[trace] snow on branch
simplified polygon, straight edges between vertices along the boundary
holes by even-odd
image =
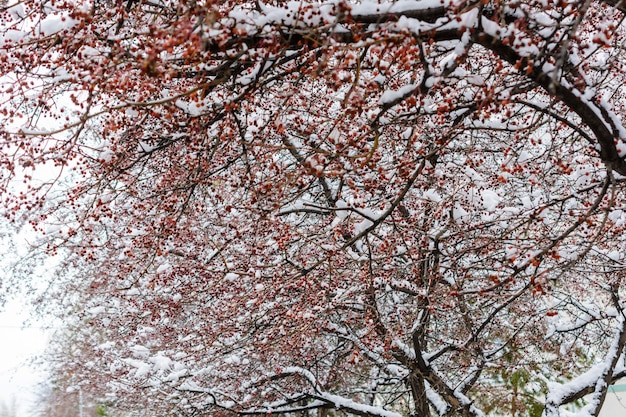
[[[364,416],[391,417],[402,417],[401,414],[387,410],[382,407],[364,404],[339,395],[326,392],[318,383],[316,378],[309,370],[299,367],[286,367],[281,371],[269,376],[268,379],[281,379],[286,377],[298,375],[304,378],[312,386],[312,391],[308,393],[302,393],[307,397],[318,400],[318,403],[307,404],[307,409],[314,408],[320,408],[324,404],[331,406],[336,409],[341,410],[345,410],[353,414]],[[270,411],[274,413],[284,409],[280,408]],[[247,412],[247,414],[255,414],[258,412]]]
[[[587,395],[592,394],[592,400],[580,412],[582,416],[596,416],[603,404],[609,386],[618,379],[626,376],[626,371],[624,367],[624,346],[626,342],[626,321],[622,313],[618,318],[618,329],[615,334],[612,344],[603,361],[597,363],[587,371],[568,382],[563,384],[549,383],[544,413],[543,417],[560,417],[559,407],[575,401]]]

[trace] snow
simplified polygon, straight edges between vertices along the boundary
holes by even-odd
[[[42,129],[31,129],[23,127],[24,128],[20,128],[19,133],[28,136],[32,136],[47,135],[51,133],[50,130]]]
[[[453,211],[452,212],[454,220],[458,222],[459,221],[463,221],[467,219],[469,215],[469,212],[467,211],[457,202],[454,207]]]
[[[336,208],[335,214],[339,220],[344,220],[348,217],[349,211],[349,207],[345,201],[341,199],[338,199],[335,204]]]
[[[477,182],[483,182],[484,180],[483,176],[478,173],[477,171],[470,167],[466,165],[464,168],[465,175],[467,175],[472,181]]]
[[[105,342],[95,347],[99,350],[107,350],[113,348],[115,345],[115,343],[111,341],[107,341],[109,342]]]
[[[478,75],[470,75],[465,78],[467,81],[469,83],[476,86],[483,86],[486,84],[486,80],[482,76]]]
[[[531,156],[526,150],[522,150],[519,155],[517,161],[517,162],[521,164],[526,162],[532,158],[532,154]]]
[[[528,210],[533,208],[536,207],[536,204],[532,202],[531,198],[528,195],[524,195],[520,197],[520,200],[524,208]]]
[[[150,352],[148,348],[142,345],[135,345],[130,348],[130,349],[133,353],[136,356],[140,358],[146,358],[149,356],[149,352]]]
[[[152,369],[152,365],[148,363],[135,359],[129,358],[122,360],[129,365],[133,366],[135,369],[135,377],[142,378],[148,375]]]
[[[438,203],[442,201],[442,197],[441,196],[436,190],[432,189],[429,189],[425,191],[424,190],[423,197],[426,201],[427,200]]]
[[[532,17],[535,21],[537,23],[542,26],[550,27],[554,26],[557,22],[548,14],[544,12],[539,12],[535,11],[535,13],[533,13]]]
[[[25,39],[28,34],[24,31],[13,29],[8,29],[1,34],[0,41],[0,46],[4,47],[6,45],[10,43],[16,43],[21,41]]]
[[[610,250],[612,251],[607,251],[606,256],[610,259],[616,262],[622,262],[624,258],[624,253],[620,252],[622,251],[614,250]]]
[[[401,16],[395,24],[395,29],[398,31],[407,31],[415,34],[419,34],[428,30],[434,26],[432,24],[426,23],[420,20],[416,19],[409,18],[405,16]]]
[[[239,279],[239,275],[235,273],[230,272],[225,274],[224,279],[231,282],[234,282]]]
[[[580,416],[592,415],[599,402],[599,396],[601,392],[606,386],[604,379],[605,374],[616,372],[622,365],[618,365],[615,369],[611,369],[613,363],[617,358],[618,346],[621,332],[624,326],[624,317],[619,314],[619,331],[616,331],[613,342],[609,350],[606,354],[604,360],[598,362],[585,372],[566,383],[560,384],[552,382],[548,382],[548,393],[546,397],[546,404],[551,405],[548,409],[560,406],[567,397],[590,387],[594,389],[594,394],[585,407],[575,415]],[[623,354],[621,359],[623,360]]]
[[[104,306],[97,306],[99,307],[94,307],[88,310],[89,314],[93,316],[96,316],[106,311]]]
[[[614,112],[611,105],[607,102],[605,98],[601,98],[598,103],[597,97],[600,97],[595,89],[588,87],[586,88],[584,93],[581,93],[576,87],[571,85],[567,80],[561,78],[561,83],[580,99],[583,105],[584,105],[593,111],[600,121],[602,121],[608,131],[611,132],[616,131],[618,137],[615,139],[622,141],[626,141],[626,128],[622,123],[621,119]],[[626,156],[626,154],[620,154],[620,156]]]
[[[335,31],[346,31],[341,25],[332,25],[336,20],[336,1],[324,3],[305,3],[298,1],[289,1],[282,7],[273,7],[259,2],[260,11],[252,11],[243,7],[235,7],[229,14],[229,19],[235,22],[235,26],[240,30],[250,34],[264,32],[268,26],[280,25],[298,28],[316,27],[331,24]],[[401,0],[399,1],[382,3],[367,1],[351,5],[351,14],[355,17],[362,17],[384,13],[403,13],[425,11],[432,9],[440,9],[450,2],[436,0]],[[401,17],[398,22],[401,26],[420,25],[419,20]],[[415,31],[424,29],[420,27],[414,27]],[[427,26],[424,31],[428,29],[432,26]]]
[[[379,407],[358,403],[354,401],[340,396],[327,393],[321,393],[316,396],[335,405],[335,407],[358,411],[358,414],[382,417],[403,417],[401,414]]]
[[[195,117],[204,114],[211,107],[212,101],[211,102],[212,97],[209,95],[202,101],[197,102],[195,101],[188,101],[180,98],[175,101],[175,105],[182,110],[188,114]]]
[[[73,19],[68,16],[50,14],[44,18],[41,22],[39,27],[41,34],[45,36],[49,36],[65,30],[71,29],[73,27],[79,22]]]
[[[409,84],[404,86],[397,90],[389,90],[384,92],[380,97],[379,104],[384,106],[393,104],[409,96],[419,87],[415,84]]]
[[[447,414],[449,407],[449,405],[433,390],[428,382],[425,382],[426,391],[426,395],[429,401],[437,411],[438,415],[442,416]]]
[[[245,86],[251,84],[256,78],[258,76],[261,69],[261,64],[257,64],[256,66],[248,70],[236,78],[236,83],[240,84]],[[269,62],[265,64],[266,67],[272,64]]]
[[[378,213],[369,208],[359,209],[354,208],[353,210],[364,218],[363,220],[355,225],[354,229],[357,234],[359,234],[367,230],[373,226],[375,221],[377,220],[381,213]]]
[[[334,5],[329,3],[316,5],[312,4],[308,4],[298,1],[289,1],[282,7],[272,7],[259,2],[260,11],[251,11],[245,7],[235,7],[229,14],[229,18],[236,22],[237,28],[250,34],[262,32],[266,26],[281,25],[300,28],[321,26],[325,22],[330,22],[335,20],[333,15]]]
[[[98,156],[99,160],[105,163],[108,163],[112,161],[115,156],[115,153],[108,149],[105,149],[101,150]]]
[[[20,2],[16,2],[6,7],[6,11],[8,11],[12,19],[16,22],[18,22],[26,16],[24,7],[22,3]]]
[[[440,8],[443,7],[451,3],[448,1],[443,2],[439,0],[397,0],[399,1],[381,3],[372,1],[366,1],[352,5],[351,14],[354,16],[362,16],[385,13],[399,13],[411,11],[415,11]]]
[[[480,191],[482,203],[485,210],[489,212],[494,212],[497,208],[501,201],[500,196],[494,191],[489,189],[485,189]]]
[[[414,360],[416,357],[414,349],[402,341],[398,339],[394,339],[391,344],[392,346],[402,351],[403,355],[412,360]]]
[[[162,354],[160,354],[153,356],[150,360],[154,365],[154,369],[156,370],[165,371],[170,369],[173,363],[173,361],[168,357]]]
[[[133,287],[126,291],[126,295],[129,296],[133,296],[140,295],[140,292],[138,288],[134,287]]]

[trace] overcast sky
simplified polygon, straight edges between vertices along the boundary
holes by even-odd
[[[37,392],[37,384],[44,380],[44,376],[31,365],[32,358],[44,351],[48,337],[44,331],[37,327],[22,328],[24,320],[28,315],[16,301],[8,303],[4,312],[0,313],[0,401],[8,405],[14,400],[18,411],[17,417],[33,417],[32,404]]]

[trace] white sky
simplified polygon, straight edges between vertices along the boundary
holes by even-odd
[[[10,301],[0,316],[0,402],[9,406],[14,399],[17,410],[17,417],[31,417],[35,415],[32,410],[37,391],[37,384],[45,380],[45,376],[31,364],[32,359],[43,351],[48,341],[48,335],[38,327],[31,327],[23,328],[23,322],[29,316],[17,301]]]
[[[38,385],[46,381],[46,377],[33,361],[45,349],[52,331],[44,331],[40,324],[33,320],[25,325],[30,316],[28,309],[30,301],[10,300],[4,308],[0,308],[0,408],[3,404],[10,406],[14,401],[17,408],[17,417],[34,417],[33,402],[37,397]],[[28,242],[36,241],[37,235],[28,227],[24,227],[20,230],[14,230],[12,225],[0,217],[0,274],[10,268],[13,262],[26,255],[28,250]],[[33,177],[33,182],[46,181],[59,176],[59,168],[50,163],[41,166],[34,172],[29,172]],[[37,281],[56,264],[54,259],[45,261],[43,266],[39,265],[32,273],[30,284],[37,288]],[[16,180],[11,183],[16,193],[26,186],[19,180],[22,172],[17,172]],[[18,131],[20,127],[18,119],[12,125],[4,120],[6,130]],[[41,119],[43,124],[52,128],[56,122],[52,119]],[[13,81],[6,75],[0,78],[0,84]],[[67,103],[56,103],[72,106],[70,101],[66,99]],[[40,275],[39,269],[45,272]]]

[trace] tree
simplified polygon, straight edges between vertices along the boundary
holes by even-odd
[[[59,380],[106,397],[115,410],[131,408],[170,415],[286,415],[341,412],[365,416],[481,416],[493,410],[502,414],[560,416],[562,407],[591,394],[580,415],[598,415],[610,384],[626,374],[623,351],[626,340],[622,282],[625,255],[624,228],[626,28],[622,1],[428,1],[363,2],[105,1],[83,2],[11,0],[3,8],[2,60],[5,127],[2,131],[3,196],[8,219],[28,219],[44,236],[41,248],[65,259],[41,303],[69,319],[70,336],[60,341]],[[35,182],[42,166],[56,174]],[[15,177],[25,180],[27,189],[11,185]]]
[[[39,391],[34,412],[35,415],[43,417],[63,417],[67,416],[90,417],[108,417],[106,404],[100,404],[90,399],[84,398],[83,394],[81,390],[74,390],[65,391],[59,388],[68,385],[57,381],[43,383],[38,387]]]

